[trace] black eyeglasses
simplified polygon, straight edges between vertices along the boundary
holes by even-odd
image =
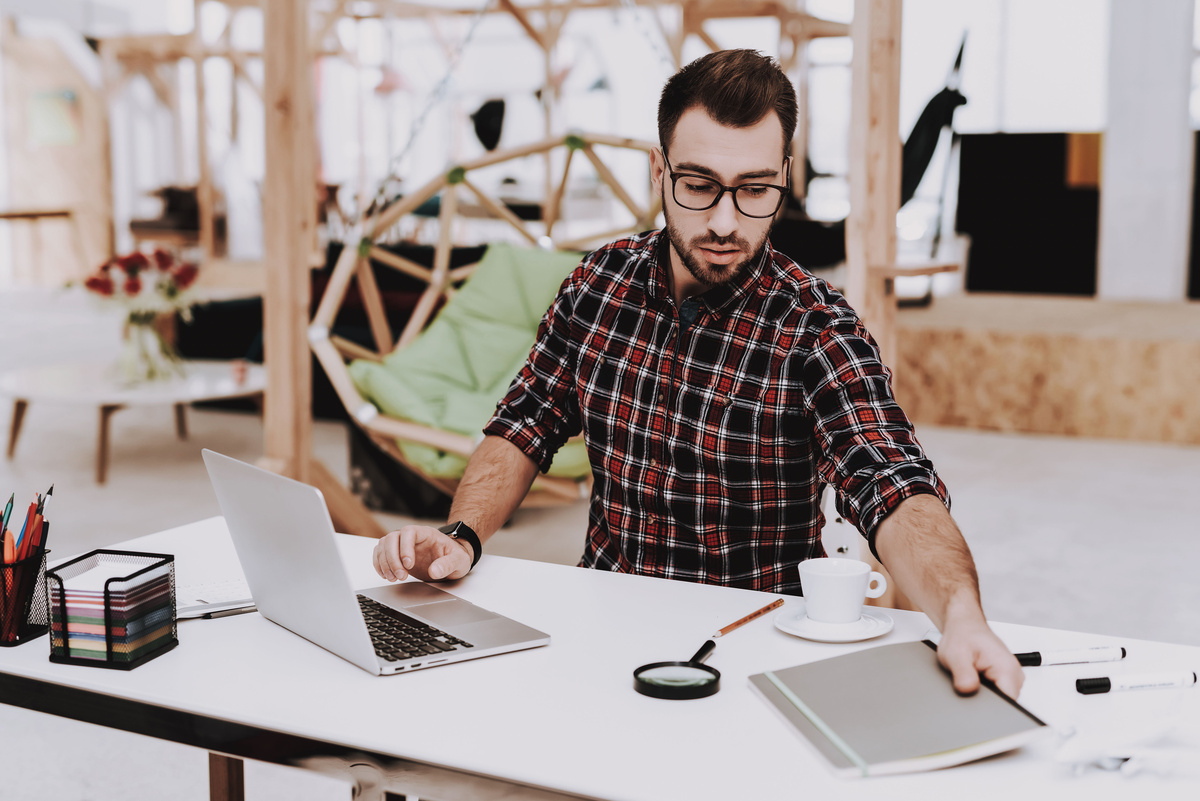
[[[768,218],[774,216],[781,206],[790,185],[783,186],[761,183],[748,183],[735,186],[726,186],[711,178],[694,174],[674,172],[664,150],[663,156],[672,182],[672,192],[675,202],[685,209],[697,211],[706,210],[716,206],[726,191],[732,195],[735,207],[742,215],[753,218]]]

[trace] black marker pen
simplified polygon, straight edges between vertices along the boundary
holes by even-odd
[[[1076,681],[1077,691],[1082,694],[1095,694],[1126,690],[1184,687],[1194,686],[1197,682],[1197,673],[1184,671],[1132,675],[1114,677],[1081,678]]]

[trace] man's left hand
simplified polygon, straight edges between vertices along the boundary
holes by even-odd
[[[1024,673],[1016,658],[984,621],[965,620],[947,623],[938,647],[938,659],[951,674],[955,690],[960,694],[969,695],[979,690],[981,674],[994,683],[1000,690],[1013,699],[1018,698],[1024,679]]]

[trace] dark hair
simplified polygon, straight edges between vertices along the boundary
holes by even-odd
[[[750,49],[719,50],[687,64],[668,80],[662,91],[658,108],[658,124],[660,143],[665,151],[681,116],[693,107],[700,106],[718,123],[732,127],[749,127],[759,122],[772,111],[777,114],[783,130],[783,155],[787,156],[797,122],[797,101],[794,87],[775,60]]]

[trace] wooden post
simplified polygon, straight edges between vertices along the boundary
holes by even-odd
[[[264,297],[264,342],[268,390],[264,406],[265,433],[264,464],[286,475],[318,487],[323,492],[335,525],[343,532],[379,537],[386,532],[363,505],[320,463],[312,458],[312,361],[308,340],[311,242],[316,223],[315,184],[315,136],[308,3],[291,0],[264,0],[264,100],[266,148],[264,207],[264,258],[266,270],[266,291]]]
[[[857,0],[851,30],[854,47],[852,66],[852,97],[849,160],[850,213],[847,224],[847,297],[879,344],[885,365],[895,365],[895,322],[896,302],[893,279],[871,268],[894,265],[896,250],[895,222],[899,204],[900,188],[901,142],[899,132],[899,86],[902,3],[898,0]]]
[[[900,41],[902,6],[901,0],[856,0],[851,32],[853,41],[851,129],[850,136],[850,212],[847,222],[847,296],[878,343],[885,365],[895,365],[895,324],[896,300],[892,275],[896,251],[895,222],[899,204],[902,147],[899,132],[899,97]],[[907,610],[915,607],[890,579],[887,593],[871,603]],[[862,540],[859,557],[881,573],[888,574]]]
[[[215,255],[214,196],[208,148],[205,69],[207,49],[201,35],[201,10],[204,0],[197,0],[194,4],[194,55],[196,94],[197,157],[198,161],[197,200],[199,215],[199,242],[204,254],[205,264],[211,263]]]
[[[267,0],[264,4],[264,51],[266,160],[263,215],[266,288],[264,299],[264,342],[268,389],[265,400],[265,455],[269,461],[283,465],[286,475],[307,482],[312,442],[311,405],[311,363],[307,341],[307,324],[310,292],[309,245],[314,222],[313,128],[311,70],[308,48],[308,3],[291,0]]]

